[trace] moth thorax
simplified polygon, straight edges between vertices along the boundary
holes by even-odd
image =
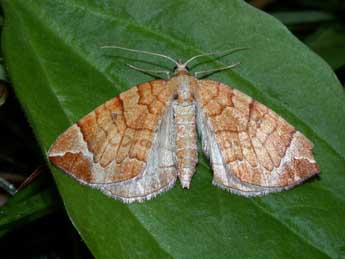
[[[177,86],[178,102],[181,103],[189,103],[193,100],[193,96],[192,92],[191,83],[190,77],[187,75],[179,75],[181,76],[177,76]]]

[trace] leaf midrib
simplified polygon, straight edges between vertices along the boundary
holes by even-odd
[[[322,250],[316,246],[293,229],[283,222],[279,220],[279,218],[261,206],[256,202],[252,199],[250,199],[254,206],[272,218],[286,228],[293,234],[307,244],[323,254],[331,258],[331,256],[327,252]],[[97,16],[105,17],[108,19],[116,20],[119,23],[131,24],[134,27],[140,28],[140,30],[148,32],[153,34],[161,38],[164,38],[178,45],[184,46],[187,45],[180,42],[182,41],[177,41],[174,39],[169,39],[170,37],[164,34],[164,37],[162,33],[156,33],[155,31],[139,25],[132,22],[129,23],[122,19],[117,18],[94,11],[91,12]],[[32,50],[32,53],[37,57],[38,63],[42,70],[44,74],[46,81],[49,83],[48,74],[43,65],[40,61],[39,55],[37,55],[38,52],[33,46],[23,23],[22,19],[17,15],[16,8],[13,8],[12,12],[17,16],[20,21],[22,25],[23,34],[27,40]],[[297,118],[300,123],[306,126],[318,139],[323,141],[327,146],[330,149],[338,156],[343,160],[345,160],[345,158],[338,153],[332,146],[332,145],[322,138],[311,128],[302,120],[296,116],[285,107],[285,105],[281,105],[286,111],[294,117]],[[160,242],[148,230],[133,211],[127,206],[127,208],[145,230],[152,238],[162,250],[171,256],[170,253],[160,246]],[[54,84],[48,84],[47,85],[50,91],[54,96],[67,121],[72,125],[72,122],[67,115],[63,106],[53,89],[50,86]],[[235,72],[238,77],[247,82],[248,82],[251,87],[252,88],[263,96],[267,96],[271,99],[276,100],[276,99],[265,93],[257,89],[249,80],[245,79],[240,75]],[[92,65],[85,56],[80,53],[76,52],[86,63],[94,67],[96,71],[103,75],[97,67],[96,65]],[[67,2],[71,6],[76,7],[85,11],[90,11],[90,9],[86,9],[85,7]],[[194,48],[183,48],[188,49],[202,53],[201,50],[194,46]],[[66,46],[68,47],[58,33],[55,33],[55,35],[59,35],[59,40]],[[41,21],[35,17],[40,23],[42,27],[45,27]],[[75,52],[75,48],[71,48],[71,49]],[[45,146],[41,142],[41,147]],[[108,80],[110,78],[104,77]],[[224,64],[220,62],[216,63]],[[210,170],[208,166],[208,170]],[[11,2],[7,1],[9,3]]]
[[[204,52],[194,45],[191,47],[186,48],[186,44],[183,43],[182,40],[177,40],[163,33],[158,33],[151,28],[142,26],[132,21],[129,22],[120,18],[111,16],[107,14],[100,13],[97,9],[87,8],[83,6],[74,3],[62,1],[70,6],[80,9],[86,12],[92,12],[95,16],[104,17],[109,20],[113,20],[118,22],[120,24],[129,24],[134,27],[152,34],[163,39],[165,39],[169,42],[173,43],[180,46],[182,50],[183,49],[187,50],[191,50],[199,54]],[[279,103],[282,108],[292,117],[296,118],[300,123],[302,125],[309,130],[320,140],[327,144],[328,148],[332,150],[335,154],[345,161],[345,154],[344,156],[339,152],[333,148],[332,144],[324,139],[307,124],[303,120],[298,117],[292,112],[290,111],[286,105]],[[259,88],[255,87],[253,83],[249,80],[243,77],[235,71],[232,72],[235,74],[249,85],[254,91],[259,92],[261,96],[272,100],[276,103],[280,102],[275,98],[260,90]],[[219,64],[224,65],[224,63],[217,61],[213,62]],[[87,61],[88,64],[92,65],[84,56],[83,59]],[[191,46],[190,42],[187,46]]]
[[[40,61],[39,57],[37,54],[38,52],[34,47],[25,26],[21,18],[17,15],[15,7],[12,11],[14,15],[15,14],[22,25],[22,31],[25,39],[32,51],[30,52],[37,58],[38,62],[38,64],[41,68],[43,72],[44,77],[48,83],[47,86],[50,86],[49,83],[50,82],[48,78],[47,73],[44,68],[44,67]],[[139,224],[146,232],[156,243],[157,246],[168,255],[172,258],[173,258],[170,253],[161,247],[160,243],[147,229],[144,224],[141,223],[135,213],[134,213],[130,210],[128,206],[123,205],[134,217]],[[59,105],[59,107],[62,111],[64,115],[64,116],[69,123],[72,124],[72,122],[67,115],[67,114],[64,109],[62,104],[59,100],[55,94],[55,93],[51,87],[48,87],[51,92],[53,93],[54,97]],[[83,240],[86,240],[81,232],[78,233],[83,237]],[[66,203],[65,205],[64,199],[63,201],[65,208],[67,208]],[[70,213],[67,210],[68,214]],[[71,217],[68,218],[72,219]],[[36,136],[36,131],[35,134]],[[41,147],[43,146],[42,144]]]

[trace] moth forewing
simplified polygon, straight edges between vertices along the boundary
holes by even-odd
[[[312,155],[312,146],[311,142],[287,122],[270,109],[237,90],[219,82],[208,80],[199,80],[197,100],[202,133],[203,143],[208,143],[207,149],[211,157],[211,164],[214,160],[218,165],[213,169],[222,167],[218,172],[214,172],[214,184],[231,191],[234,189],[233,183],[237,185],[235,192],[248,196],[265,194],[270,192],[288,189],[318,173],[319,169]]]
[[[133,87],[98,107],[69,128],[59,136],[48,152],[49,159],[55,165],[82,183],[101,190],[108,195],[124,202],[144,201],[172,188],[178,176],[183,188],[189,188],[197,162],[196,126],[201,134],[203,150],[209,156],[213,171],[213,183],[219,187],[243,196],[256,196],[291,188],[318,173],[319,169],[313,157],[311,142],[291,125],[270,109],[239,91],[219,82],[208,80],[200,80],[190,75],[186,66],[194,57],[185,63],[176,61],[165,55],[114,46],[115,48],[159,56],[174,62],[176,66],[173,77],[167,80],[155,80]]]

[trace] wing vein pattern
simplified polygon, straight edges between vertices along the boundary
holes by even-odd
[[[81,119],[60,135],[48,152],[50,161],[69,175],[84,184],[100,190],[110,196],[126,202],[141,201],[149,199],[171,188],[179,176],[182,188],[189,188],[197,161],[195,122],[195,112],[197,126],[205,154],[209,156],[213,171],[213,184],[226,190],[245,196],[256,196],[291,188],[318,173],[319,169],[312,153],[313,145],[307,138],[286,121],[274,112],[245,94],[222,83],[210,80],[199,80],[189,75],[187,71],[182,71],[167,81],[155,80],[137,85],[101,105]]]
[[[198,86],[196,91],[198,130],[201,137],[204,151],[209,157],[214,172],[213,183],[222,188],[241,195],[250,196],[260,195],[291,188],[317,173],[319,169],[312,155],[312,143],[292,126],[274,112],[245,94],[224,84],[210,80],[198,80]]]
[[[175,145],[174,138],[175,130],[173,120],[172,101],[175,89],[163,80],[154,80],[131,88],[125,92],[101,105],[74,124],[61,135],[50,149],[48,153],[52,163],[77,180],[82,183],[101,190],[108,195],[120,199],[125,202],[140,201],[148,199],[173,186],[176,179],[175,160]]]

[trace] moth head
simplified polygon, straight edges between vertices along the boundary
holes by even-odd
[[[187,63],[183,62],[181,61],[183,60],[178,59],[176,62],[176,66],[174,68],[174,73],[175,75],[183,73],[185,73],[189,74],[189,68],[187,67]]]
[[[100,48],[110,48],[123,50],[133,52],[145,54],[153,56],[157,56],[169,60],[175,64],[174,71],[173,71],[175,75],[182,74],[190,74],[187,65],[196,59],[202,57],[214,55],[227,55],[234,52],[249,49],[247,48],[236,48],[224,51],[218,51],[200,54],[194,56],[190,58],[186,61],[182,63],[182,60],[176,60],[166,55],[158,53],[148,51],[126,48],[118,46],[103,46]],[[130,67],[136,70],[146,73],[158,75],[156,74],[166,74],[169,79],[170,75],[170,71],[162,70],[152,70],[140,68],[129,64],[126,64]],[[232,65],[211,70],[200,71],[193,73],[196,78],[198,74],[207,74],[216,72],[235,67],[239,64],[239,62]]]

